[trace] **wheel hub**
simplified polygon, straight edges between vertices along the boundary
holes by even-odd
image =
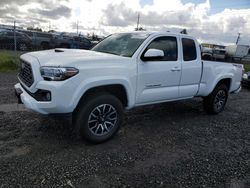
[[[116,124],[118,118],[116,109],[111,105],[109,104],[102,104],[93,109],[89,116],[88,121],[88,125],[89,129],[92,133],[93,134],[97,136],[102,136],[108,134]]]
[[[220,90],[220,92],[219,90],[215,98],[214,105],[217,110],[219,110],[224,107],[224,105],[226,101],[226,94],[224,90]]]

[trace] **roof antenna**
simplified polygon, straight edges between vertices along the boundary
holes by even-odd
[[[184,29],[179,32],[182,34],[187,34],[187,30],[185,29]]]
[[[140,13],[138,12],[137,24],[136,31],[140,30],[139,29],[140,19]]]

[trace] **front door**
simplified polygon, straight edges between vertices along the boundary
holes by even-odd
[[[137,105],[155,102],[170,100],[178,98],[180,78],[181,78],[181,64],[179,60],[178,53],[179,49],[178,48],[178,39],[174,36],[161,36],[163,37],[158,37],[152,40],[150,44],[147,47],[142,54],[142,57],[148,49],[158,49],[164,51],[164,57],[160,59],[159,58],[147,60],[143,60],[140,57],[138,64],[138,73],[137,88],[136,101]]]

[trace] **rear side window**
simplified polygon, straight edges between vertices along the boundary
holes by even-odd
[[[14,36],[14,32],[7,32],[7,36],[13,37]]]
[[[33,33],[31,32],[22,32],[24,33],[30,37],[33,37]]]
[[[164,53],[164,58],[160,60],[163,61],[177,61],[178,54],[177,49],[177,41],[176,37],[172,37],[168,36],[170,37],[160,37],[155,39],[150,43],[145,52],[149,49],[155,49],[162,50]]]
[[[51,38],[52,36],[52,35],[44,33],[37,33],[37,37]]]
[[[88,39],[82,38],[82,42],[86,43],[90,43],[90,41]]]
[[[182,38],[183,54],[184,61],[190,61],[195,60],[197,59],[197,55],[196,48],[194,40],[186,38]]]
[[[20,33],[16,33],[16,36],[20,37],[24,36]]]

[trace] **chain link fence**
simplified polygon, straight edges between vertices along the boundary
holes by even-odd
[[[99,42],[99,41],[103,39],[95,35],[95,37],[85,36],[74,33],[53,32],[53,33],[39,31],[29,30],[14,26],[8,26],[0,25],[0,70],[15,70],[18,66],[18,60],[20,55],[27,52],[40,50],[44,50],[56,48],[90,49]],[[225,47],[221,49],[219,48],[203,48],[202,56],[204,60],[225,61],[227,60],[225,53],[226,53]],[[244,58],[234,59],[234,61],[230,60],[230,62],[242,63],[246,64],[250,64],[250,49],[248,53]],[[219,46],[218,44],[214,46]],[[7,67],[11,67],[8,69]]]
[[[45,50],[57,48],[85,49],[87,50],[91,48],[98,43],[102,39],[95,35],[95,38],[91,38],[86,36],[74,33],[54,32],[53,33],[40,31],[28,30],[19,27],[11,26],[0,25],[0,70],[13,70],[17,68],[19,56],[24,53],[32,51]],[[5,68],[9,64],[10,69]]]

